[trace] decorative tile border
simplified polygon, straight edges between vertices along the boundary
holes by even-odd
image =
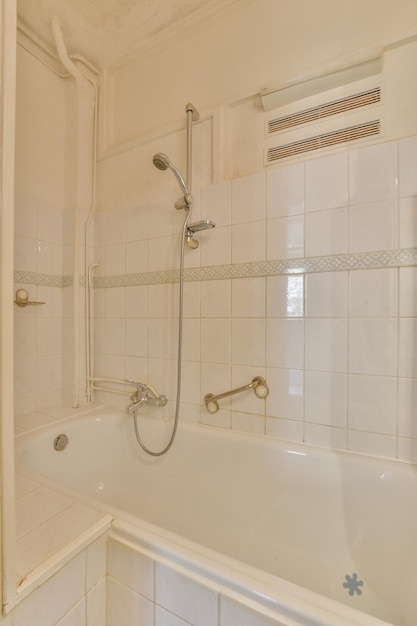
[[[55,287],[66,287],[72,285],[72,276],[63,276],[51,274],[47,274],[24,271],[18,271],[20,270],[14,272],[14,283],[29,284],[42,286]]]
[[[368,269],[374,269],[417,266],[417,248],[412,248],[352,254],[333,255],[285,260],[259,262],[185,269],[184,277],[186,282],[240,278],[244,278],[268,276]],[[179,282],[179,270],[164,270],[164,271],[108,276],[94,278],[94,288],[109,288],[171,283]],[[15,271],[14,276],[15,283],[22,283],[55,287],[65,287],[72,286],[72,276],[61,276],[20,271]],[[85,282],[84,277],[80,277],[80,285],[84,286]]]
[[[185,269],[184,278],[187,282],[225,279],[313,273],[322,272],[404,267],[417,265],[417,248],[352,254],[347,254],[284,260],[260,262]],[[99,288],[136,286],[153,284],[174,283],[179,281],[179,270],[166,271],[103,277],[95,277],[94,282],[94,287]]]

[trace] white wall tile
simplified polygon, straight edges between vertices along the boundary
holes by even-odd
[[[266,436],[294,442],[302,442],[304,437],[304,426],[302,422],[282,419],[278,418],[274,418],[266,417]]]
[[[402,316],[412,317],[417,315],[417,299],[415,295],[417,286],[417,267],[407,267],[403,268],[400,268],[399,273],[400,273],[399,313]]]
[[[232,223],[235,224],[264,220],[266,216],[266,208],[265,197],[266,187],[265,174],[263,172],[232,180]]]
[[[351,206],[349,210],[349,248],[350,252],[355,253],[393,249],[397,247],[398,241],[397,210],[397,200],[393,200],[363,205]]]
[[[165,284],[151,285],[148,286],[148,313],[150,318],[171,318],[173,314],[173,285],[169,283]]]
[[[304,440],[306,444],[329,448],[343,449],[347,449],[347,429],[308,423],[306,423],[305,427]]]
[[[395,376],[397,373],[397,320],[390,318],[367,318],[350,319],[349,334],[349,372],[356,373]]]
[[[232,422],[231,426],[232,430],[242,432],[261,435],[265,435],[265,420],[263,416],[250,413],[242,413],[232,410]]]
[[[232,281],[232,313],[233,317],[265,317],[265,277],[257,278],[237,279]]]
[[[295,319],[268,319],[267,324],[266,349],[266,363],[268,367],[275,367],[289,369],[303,369],[304,365],[304,321]]]
[[[37,393],[40,395],[60,390],[62,385],[62,360],[61,355],[48,356],[38,357],[36,362],[37,366]]]
[[[398,435],[402,437],[409,437],[417,439],[417,379],[399,378],[398,385]]]
[[[295,216],[285,217],[267,220],[267,260],[273,260],[295,258],[299,258],[304,256],[304,215],[297,215]]]
[[[417,179],[416,175],[417,167],[417,137],[414,136],[400,140],[399,143],[399,188],[401,197],[415,195],[417,195]]]
[[[283,275],[281,276],[275,276],[267,277],[266,281],[267,293],[267,317],[271,318],[278,317],[303,317],[304,313],[304,276]]]
[[[79,602],[61,619],[56,623],[56,626],[89,626],[86,622],[86,602],[84,598]]]
[[[36,340],[37,342],[37,356],[56,355],[62,355],[62,319],[50,318],[52,319],[38,319],[37,324]],[[32,344],[28,341],[28,345]]]
[[[38,226],[37,235],[39,239],[57,244],[64,244],[64,230],[63,226],[64,222],[64,212],[57,209],[44,206],[38,206]]]
[[[106,275],[121,275],[125,273],[126,269],[126,252],[124,244],[116,244],[112,245],[106,246],[105,251],[105,264],[104,270]]]
[[[272,169],[267,172],[267,215],[268,219],[304,213],[304,164],[302,163],[279,168]]]
[[[86,584],[87,591],[93,588],[100,580],[106,576],[107,572],[107,545],[108,537],[106,533],[88,547],[86,557],[87,557]]]
[[[269,417],[278,417],[289,420],[295,420],[299,421],[303,420],[304,402],[304,372],[301,370],[293,370],[273,368],[267,368],[266,377],[267,383],[269,387],[269,394],[266,400],[266,412]]]
[[[129,207],[125,209],[126,231],[126,242],[142,240],[146,240],[149,236],[149,215],[150,211],[147,201],[146,203],[135,206]]]
[[[201,371],[200,373],[201,366],[200,361],[190,361],[184,360],[182,364],[182,398],[184,402],[194,404],[199,406],[202,401],[202,396],[200,389]]]
[[[370,455],[394,458],[396,457],[396,437],[387,435],[349,430],[348,441],[348,449],[352,451]]]
[[[125,342],[126,324],[124,319],[110,318],[106,318],[104,321],[104,352],[108,354],[122,355],[125,354]]]
[[[173,240],[172,236],[166,236],[164,237],[157,237],[151,240],[149,244],[149,271],[162,271],[167,269],[171,269],[173,261]]]
[[[349,312],[352,317],[392,317],[397,315],[398,290],[397,281],[397,269],[378,269],[376,270],[359,270],[350,273],[350,295]]]
[[[102,626],[107,623],[107,597],[106,599],[107,591],[106,577],[104,578],[89,591],[86,597],[87,609],[86,613],[87,615],[87,626]]]
[[[229,319],[213,318],[211,319],[202,319],[201,330],[202,335],[201,340],[201,358],[203,362],[230,363],[231,357],[231,324]]]
[[[175,209],[172,205],[173,204],[171,199],[163,198],[158,198],[154,199],[151,199],[149,203],[149,235],[150,239],[172,234],[174,225]]]
[[[32,238],[37,236],[37,217],[38,203],[33,199],[16,193],[15,202],[15,208],[14,221],[15,235]]]
[[[232,185],[230,181],[223,182],[211,185],[202,189],[201,200],[202,201],[201,214],[202,219],[209,219],[215,221],[217,227],[225,226],[231,224],[231,189]]]
[[[345,153],[330,156],[307,162],[305,166],[306,178],[306,211],[314,211],[346,206],[348,202],[348,155]]]
[[[359,204],[384,200],[397,197],[397,142],[389,142],[373,146],[359,149],[351,151],[349,155],[349,172],[350,176],[349,185],[349,196],[351,204]]]
[[[170,359],[173,355],[173,320],[167,319],[149,319],[148,326],[148,356],[155,358]],[[139,333],[143,333],[143,324],[139,324],[135,331],[130,335],[132,338],[128,345],[135,346],[134,339],[135,335],[139,339]],[[132,323],[129,325],[131,332],[134,326],[135,320],[126,320]],[[141,348],[144,349],[144,341],[141,341]],[[136,354],[136,356],[147,356],[144,354]]]
[[[131,317],[144,318],[148,317],[148,294],[149,288],[148,284],[143,286],[138,286],[126,287],[125,293],[126,299],[126,317]],[[95,291],[99,291],[97,288]]]
[[[229,317],[231,314],[231,280],[214,280],[212,281],[206,281],[201,283],[201,316],[204,318],[219,317]]]
[[[402,198],[399,202],[399,247],[404,248],[417,247],[417,196],[411,196],[413,197]]]
[[[41,273],[49,274],[62,275],[63,261],[62,246],[49,242],[38,240],[37,249],[37,271]]]
[[[306,237],[305,250],[306,256],[317,256],[338,254],[342,254],[348,252],[348,213],[347,208],[338,208],[322,211],[318,211],[306,214],[305,239]]]
[[[151,600],[154,598],[154,561],[150,558],[120,543],[110,539],[108,543],[108,575],[122,584],[130,588]]]
[[[310,274],[306,276],[306,313],[307,317],[346,317],[348,313],[348,272],[326,272],[324,273]]]
[[[120,244],[125,242],[125,211],[123,207],[122,209],[114,209],[105,213],[105,241],[106,245]]]
[[[394,376],[390,378],[381,376],[359,376],[351,375],[349,378],[349,428],[383,434],[396,435],[397,380]]]
[[[265,241],[266,229],[266,221],[257,221],[241,224],[236,224],[232,226],[232,263],[234,264],[261,261],[265,260],[266,254],[266,245]]]
[[[311,318],[305,320],[305,365],[307,370],[317,370],[337,372],[347,372],[347,345],[348,341],[347,326],[347,320],[340,318]]]
[[[210,266],[227,265],[231,263],[232,251],[231,226],[225,226],[221,227],[216,226],[216,228],[212,229],[209,234],[204,240],[204,246],[201,246],[201,265],[205,267]]]
[[[189,626],[189,623],[181,619],[173,614],[158,606],[155,606],[155,626]]]
[[[399,437],[397,446],[398,450],[398,458],[402,460],[411,462],[416,464],[417,460],[417,439],[410,439]]]
[[[231,330],[232,334],[231,341],[232,341],[231,356],[233,364],[261,366],[265,364],[265,319],[252,319],[238,318],[232,320]]]
[[[149,249],[153,244],[153,240],[152,242],[141,240],[138,241],[128,242],[126,246],[126,274],[143,273],[149,271]]]
[[[305,371],[305,421],[323,425],[347,428],[347,375],[327,372],[319,372]]]
[[[37,268],[37,262],[38,244],[37,239],[28,237],[15,236],[14,257],[14,268],[16,269],[35,272]]]
[[[189,578],[170,568],[162,564],[156,563],[155,594],[155,600],[157,604],[178,616],[186,621],[199,626],[212,626],[217,623],[218,607],[218,594],[208,587],[204,587],[195,580]]]
[[[107,592],[107,626],[131,626],[136,623],[141,626],[153,626],[154,620],[154,606],[148,599],[120,583],[111,577],[108,577],[107,583],[108,587]]]
[[[398,372],[399,376],[404,377],[417,378],[417,318],[400,318],[399,323],[399,355]]]

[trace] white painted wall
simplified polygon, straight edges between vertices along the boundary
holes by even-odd
[[[288,81],[340,56],[374,45],[385,44],[417,28],[417,7],[413,0],[401,0],[395,4],[388,0],[348,1],[319,0],[312,2],[308,0],[243,0],[224,15],[166,42],[157,39],[139,55],[108,70],[107,91],[104,95],[108,147],[151,133],[171,124],[183,124],[182,115],[185,101],[193,101],[202,111],[255,94],[266,85]]]

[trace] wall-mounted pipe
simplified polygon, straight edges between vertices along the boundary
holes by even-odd
[[[91,402],[91,392],[89,378],[91,374],[91,361],[90,350],[91,346],[90,309],[89,271],[88,252],[89,226],[95,210],[95,190],[96,168],[97,138],[97,118],[98,88],[96,83],[90,78],[86,78],[72,60],[72,58],[77,59],[76,55],[69,56],[65,44],[59,18],[55,15],[50,21],[58,56],[62,64],[74,79],[77,89],[84,89],[88,81],[94,88],[93,148],[92,153],[92,193],[91,203],[85,225],[85,255],[84,259],[85,281],[85,313],[88,320],[86,327],[87,379],[87,393],[88,401]],[[72,404],[74,408],[79,407],[79,366],[80,358],[79,335],[80,330],[79,317],[79,286],[80,278],[78,249],[79,245],[79,208],[78,203],[75,209],[74,247],[73,266],[73,348],[74,352],[73,361],[73,377]],[[88,67],[98,73],[89,62]]]
[[[77,88],[83,88],[85,85],[85,78],[81,72],[73,62],[69,56],[67,51],[63,37],[60,20],[57,16],[53,16],[51,20],[51,27],[59,59],[64,67],[68,70],[75,80]]]

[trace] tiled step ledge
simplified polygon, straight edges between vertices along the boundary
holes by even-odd
[[[186,268],[184,276],[186,281],[200,281],[269,276],[313,273],[417,266],[417,248],[387,250],[350,254],[344,254],[284,260],[266,261],[195,268]],[[98,277],[94,277],[94,288],[105,288],[124,287],[179,282],[179,270],[162,270],[164,271],[149,272]],[[14,277],[15,283],[40,285],[45,286],[66,287],[72,285],[72,277],[42,274],[23,271],[15,271]],[[85,284],[84,277],[80,277],[80,286]]]
[[[40,483],[30,473],[16,474],[16,524],[21,529],[31,507],[30,517],[36,519],[40,522],[17,537],[16,556],[17,596],[5,606],[5,612],[9,613],[27,596],[55,574],[65,565],[95,541],[110,530],[113,519],[110,515],[80,502],[76,499]],[[16,417],[17,432],[26,432],[53,423],[57,423],[71,416],[89,412],[99,405],[94,405],[73,409],[63,405],[58,405],[37,413]],[[37,499],[30,496],[38,490],[42,490],[43,497],[50,495],[51,500],[55,501],[58,496],[66,502],[61,509],[48,514],[43,510],[33,510],[37,505]],[[54,543],[49,540],[52,536]]]

